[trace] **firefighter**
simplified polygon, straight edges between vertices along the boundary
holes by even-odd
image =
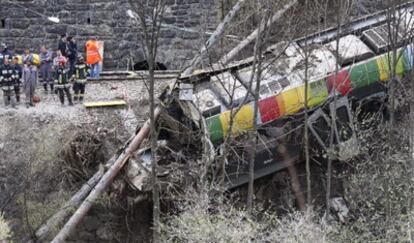
[[[53,62],[52,69],[54,73],[55,73],[55,72],[58,68],[58,64],[60,60],[66,60],[66,57],[62,55],[62,54],[61,50],[57,49],[56,51],[56,55],[54,59],[53,58]]]
[[[79,55],[78,58],[75,68],[74,75],[73,74],[72,79],[74,82],[73,91],[74,89],[74,100],[75,102],[79,100],[79,103],[82,103],[84,99],[85,90],[87,79],[87,77],[89,73],[88,67],[84,61],[83,55]]]
[[[27,59],[25,62],[22,74],[23,83],[23,87],[25,95],[26,101],[26,107],[29,108],[30,106],[34,106],[33,99],[37,82],[38,72],[36,67],[33,62],[33,60]]]
[[[22,84],[22,67],[19,63],[19,58],[15,56],[13,59],[13,65],[15,78],[14,89],[17,103],[20,103],[20,87]]]
[[[10,102],[13,108],[16,108],[16,102],[14,92],[15,77],[14,70],[13,66],[10,64],[10,60],[8,56],[7,58],[4,59],[4,63],[0,69],[0,81],[3,92],[4,98],[4,103],[6,107],[10,105]]]
[[[67,62],[66,58],[60,58],[57,62],[57,66],[55,72],[55,89],[58,93],[61,104],[64,105],[64,94],[65,92],[70,106],[74,106],[73,105],[70,92],[70,85],[68,76],[69,72],[69,70],[66,66]]]
[[[47,95],[48,91],[48,84],[50,85],[51,93],[53,92],[53,87],[52,68],[53,60],[51,51],[47,50],[45,46],[42,46],[41,49],[40,58],[41,64],[40,69],[44,91]]]
[[[7,45],[5,43],[1,43],[0,61],[0,66],[2,66],[4,62],[5,59],[10,59],[13,55],[13,53],[9,50]]]

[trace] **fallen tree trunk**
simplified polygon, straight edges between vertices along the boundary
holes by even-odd
[[[229,62],[233,60],[236,55],[248,45],[257,38],[257,35],[262,32],[264,28],[266,28],[271,25],[275,22],[282,17],[285,12],[298,2],[298,0],[293,0],[287,4],[280,10],[273,15],[271,19],[268,21],[266,26],[262,25],[251,33],[248,37],[241,42],[227,54],[224,56],[219,60],[219,64],[224,65],[228,64]]]
[[[233,7],[227,14],[221,23],[219,24],[214,32],[200,51],[200,52],[201,53],[191,60],[190,65],[183,73],[185,75],[189,75],[203,59],[206,55],[209,49],[219,40],[220,40],[222,35],[223,35],[226,28],[236,14],[241,8],[242,5],[244,4],[245,0],[238,0],[238,1]]]
[[[130,157],[138,150],[145,138],[149,135],[150,131],[150,122],[148,119],[138,133],[127,147],[118,157],[115,162],[110,168],[103,176],[94,189],[90,193],[88,196],[53,240],[52,243],[60,243],[65,241],[69,235],[71,235],[90,209],[94,203],[104,191],[108,187],[119,172],[123,167]],[[154,112],[154,118],[156,121],[160,114],[161,110],[158,106]]]
[[[97,184],[104,174],[103,168],[97,171],[77,192],[75,195],[74,195],[53,215],[43,224],[38,228],[35,234],[36,240],[41,242],[45,240],[53,229],[56,229],[70,214],[75,208],[81,204],[91,191]],[[109,167],[114,163],[117,158],[115,154],[108,162],[105,166]],[[126,143],[125,147],[132,141],[135,136],[134,134]]]

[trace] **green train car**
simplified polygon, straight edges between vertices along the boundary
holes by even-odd
[[[337,114],[337,130],[335,134],[335,145],[338,151],[337,159],[345,160],[358,154],[358,142],[351,123],[353,119],[350,102],[381,101],[386,99],[386,84],[392,77],[401,78],[410,73],[413,65],[412,30],[414,26],[413,3],[399,6],[395,15],[401,20],[397,25],[391,25],[391,32],[399,33],[394,53],[388,43],[390,28],[387,22],[387,11],[381,12],[354,21],[341,28],[342,33],[335,29],[330,29],[287,43],[279,43],[267,49],[260,82],[259,100],[256,109],[258,113],[254,116],[255,106],[252,90],[256,87],[252,59],[247,59],[224,67],[200,71],[195,74],[180,78],[178,93],[168,107],[166,114],[162,116],[161,122],[165,128],[160,136],[169,139],[171,144],[186,144],[201,153],[201,145],[211,155],[220,155],[223,151],[223,142],[229,142],[231,149],[227,150],[226,163],[226,174],[229,187],[235,187],[248,182],[247,170],[249,160],[255,153],[255,177],[259,178],[287,167],[292,160],[299,161],[302,153],[305,97],[305,77],[308,77],[307,101],[310,116],[308,125],[316,145],[325,150],[329,149],[330,115],[334,108]],[[252,142],[249,133],[256,124],[258,128],[259,140],[256,151],[252,150]],[[196,141],[192,138],[197,131],[203,131],[207,136],[206,141]],[[308,51],[309,60],[304,61],[304,50]],[[337,103],[333,105],[333,97],[337,97]],[[281,145],[288,152],[282,152]],[[309,63],[306,69],[303,63]]]

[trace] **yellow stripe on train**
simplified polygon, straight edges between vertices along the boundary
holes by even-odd
[[[284,107],[286,114],[290,115],[293,114],[297,113],[298,111],[304,107],[304,85],[292,89],[286,90],[282,92],[282,96],[284,103]]]
[[[235,135],[239,134],[244,131],[251,129],[254,127],[254,111],[253,104],[248,104],[243,106],[242,106],[238,112],[234,115],[233,121],[232,134]],[[220,115],[220,121],[222,125],[223,130],[223,134],[225,137],[229,133],[230,125],[230,120],[232,112],[230,111],[226,111]],[[233,109],[233,113],[237,111],[237,109]]]

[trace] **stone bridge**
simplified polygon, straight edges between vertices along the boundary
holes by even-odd
[[[144,60],[141,43],[142,36],[136,25],[135,21],[127,16],[126,11],[131,8],[127,0],[14,0],[18,5],[12,4],[5,0],[0,0],[0,41],[5,41],[8,45],[19,53],[28,48],[35,52],[39,51],[40,45],[45,44],[54,50],[57,46],[57,42],[60,34],[65,33],[74,36],[78,43],[78,47],[82,50],[86,40],[92,36],[97,36],[101,40],[105,41],[104,65],[106,69],[126,69],[129,58],[135,62]],[[159,52],[158,59],[167,65],[170,69],[182,67],[186,60],[192,57],[206,36],[198,34],[204,30],[208,31],[215,28],[218,18],[218,0],[167,0],[167,5],[164,23],[197,31],[189,32],[168,28],[162,28],[159,44]],[[56,24],[47,20],[45,16],[55,16],[60,18],[60,23]]]

